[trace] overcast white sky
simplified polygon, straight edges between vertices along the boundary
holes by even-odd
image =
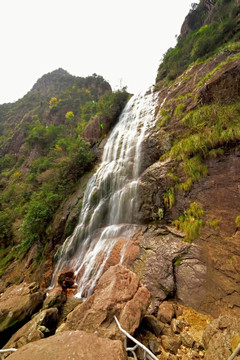
[[[14,101],[26,94],[40,77],[46,73],[61,67],[73,75],[86,76],[96,73],[102,76],[109,81],[113,89],[119,87],[120,83],[127,86],[129,92],[138,93],[154,83],[158,66],[162,56],[170,46],[175,46],[175,35],[179,35],[182,22],[189,11],[192,0],[29,0],[0,0],[0,19],[1,49],[0,72],[0,103]]]

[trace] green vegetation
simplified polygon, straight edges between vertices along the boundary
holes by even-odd
[[[184,103],[180,103],[180,105],[179,103],[175,109],[174,114],[175,117],[180,119],[183,115],[183,111],[184,111],[186,106],[185,105]]]
[[[51,223],[60,206],[75,189],[81,176],[92,168],[94,161],[94,156],[90,149],[90,144],[83,139],[82,133],[88,124],[95,116],[99,116],[107,122],[118,117],[129,96],[125,88],[120,91],[112,92],[110,86],[102,77],[95,74],[86,78],[80,78],[72,76],[60,69],[41,77],[28,94],[14,104],[5,104],[0,106],[0,142],[2,151],[0,161],[0,274],[6,267],[10,260],[23,255],[34,243],[38,244],[39,251],[35,259],[36,263],[44,256],[44,252],[51,236]],[[68,235],[73,230],[70,225],[66,231]]]
[[[164,108],[163,107],[160,111],[160,115],[158,121],[157,120],[157,125],[160,129],[161,128],[167,125],[169,122],[171,118],[171,116],[169,112],[169,111]]]
[[[194,240],[199,237],[200,231],[203,225],[203,221],[202,218],[204,215],[204,211],[199,205],[197,202],[192,202],[189,207],[186,211],[185,215],[180,215],[178,219],[172,222],[172,225],[176,226],[177,228],[178,229],[186,234],[186,238],[184,238],[184,241],[188,242],[192,242]]]
[[[238,229],[240,228],[240,215],[238,215],[235,220],[235,223]]]
[[[199,153],[204,158],[208,157],[210,150],[218,148],[231,142],[237,142],[240,138],[240,130],[239,126],[240,114],[240,106],[238,100],[236,103],[229,105],[212,104],[203,106],[190,112],[183,118],[182,123],[191,130],[187,133],[177,142],[173,146],[169,153],[171,157],[181,160],[184,160]]]
[[[211,219],[206,222],[207,225],[216,230],[219,230],[219,226],[220,220],[215,218],[213,219]]]
[[[240,118],[240,107],[238,99],[236,102],[230,105],[223,105],[214,103],[210,105],[205,105],[187,113],[181,121],[186,128],[175,138],[171,149],[162,156],[163,160],[170,157],[174,160],[182,163],[182,167],[186,176],[185,180],[179,183],[176,175],[172,173],[171,177],[176,183],[174,188],[184,191],[189,191],[194,183],[203,177],[208,176],[208,171],[207,167],[204,163],[204,159],[215,158],[224,153],[224,148],[234,146],[240,139],[240,130],[239,126]]]
[[[159,67],[156,81],[159,81],[165,78],[169,81],[174,79],[182,73],[189,65],[197,60],[206,58],[210,56],[229,41],[237,41],[240,37],[240,33],[237,21],[237,15],[240,11],[239,6],[236,6],[234,1],[230,0],[223,1],[219,1],[214,10],[211,17],[211,23],[205,23],[208,13],[203,0],[201,0],[199,5],[193,4],[192,8],[188,16],[189,22],[192,26],[191,31],[183,36],[179,36],[175,48],[170,48],[164,56],[162,62]]]
[[[193,183],[197,181],[201,178],[207,176],[208,172],[208,168],[203,164],[202,160],[201,155],[198,154],[189,159],[186,159],[183,164],[185,173],[188,177],[187,180],[182,183],[178,183],[178,188],[181,190],[188,191],[192,187]]]
[[[168,191],[163,194],[163,198],[164,204],[166,208],[170,209],[174,206],[175,202],[175,194],[174,189],[172,186]]]
[[[209,80],[210,80],[213,75],[219,70],[223,67],[230,62],[240,58],[240,56],[238,53],[237,55],[233,55],[229,57],[224,61],[223,61],[219,64],[211,71],[207,74],[198,82],[197,87],[199,87],[201,86]]]
[[[173,265],[175,266],[179,266],[183,260],[183,255],[181,255],[174,261]]]

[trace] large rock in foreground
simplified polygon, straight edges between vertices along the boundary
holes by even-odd
[[[100,279],[97,287],[93,295],[89,297],[86,301],[75,308],[67,317],[66,321],[58,331],[67,330],[83,330],[89,332],[96,332],[101,336],[115,338],[119,337],[117,326],[114,320],[114,316],[117,316],[123,328],[128,332],[133,333],[139,325],[142,317],[144,315],[149,304],[150,294],[147,288],[140,286],[138,276],[122,265],[116,265],[109,268]]]
[[[117,340],[112,340],[100,338],[95,334],[91,334],[80,331],[67,331],[45,339],[40,340],[26,345],[8,357],[9,360],[54,360],[72,359],[79,360],[90,360],[94,359],[115,360],[127,360],[121,341]]]
[[[12,327],[18,323],[18,324],[22,322],[27,318],[33,314],[41,305],[44,299],[45,295],[43,292],[39,291],[35,283],[29,285],[25,284],[15,285],[7,289],[5,293],[0,296],[0,333]]]

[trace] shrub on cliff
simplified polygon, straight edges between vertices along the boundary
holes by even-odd
[[[168,80],[173,80],[179,75],[193,62],[199,59],[208,57],[216,51],[220,47],[230,41],[239,40],[240,34],[236,14],[239,10],[235,3],[232,1],[217,1],[209,19],[208,20],[206,8],[203,0],[190,12],[189,16],[193,16],[194,13],[198,13],[198,17],[199,21],[192,24],[192,30],[185,36],[179,36],[175,48],[171,48],[166,52],[160,65],[159,66],[156,81],[157,82],[165,78]]]

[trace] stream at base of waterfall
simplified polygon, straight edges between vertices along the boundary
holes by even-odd
[[[122,263],[124,258],[127,245],[137,227],[135,217],[138,201],[138,181],[141,170],[142,153],[141,146],[144,139],[155,124],[155,115],[157,103],[157,94],[149,91],[145,94],[140,94],[131,98],[124,109],[117,123],[113,129],[104,148],[102,160],[97,170],[88,183],[83,200],[79,221],[72,235],[65,240],[58,255],[58,261],[55,268],[50,287],[55,287],[58,275],[64,270],[73,269],[75,273],[77,286],[77,296],[83,298],[91,295],[99,278],[104,270],[110,255],[119,239],[122,239],[117,262]]]

